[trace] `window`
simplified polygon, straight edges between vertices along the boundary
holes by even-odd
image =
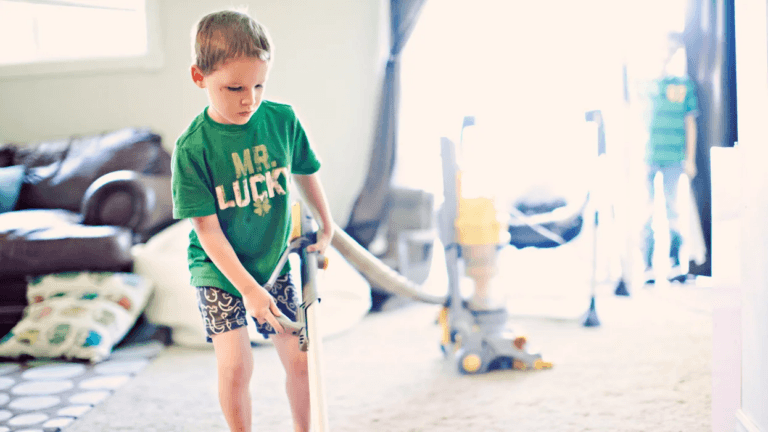
[[[159,65],[156,32],[152,31],[155,23],[155,0],[0,0],[0,76],[17,75],[52,72],[68,72],[103,68],[150,67]]]
[[[471,147],[459,151],[463,167],[469,172],[473,166],[482,167],[475,171],[506,177],[505,181],[490,182],[486,188],[502,188],[491,195],[513,194],[513,186],[524,183],[517,178],[538,178],[547,174],[538,161],[546,156],[552,172],[560,164],[587,157],[581,150],[587,143],[593,125],[584,121],[585,105],[596,96],[587,82],[601,69],[596,62],[608,63],[607,54],[594,55],[601,39],[598,27],[591,25],[591,12],[580,2],[500,2],[493,0],[477,0],[470,6],[463,0],[445,0],[438,2],[427,2],[403,53],[402,90],[397,169],[394,181],[408,187],[423,188],[440,196],[442,192],[442,183],[439,138],[444,135],[458,144],[463,116],[477,116],[478,124],[500,126],[494,140],[474,140]]]
[[[425,189],[439,196],[443,193],[439,137],[449,137],[458,143],[462,118],[467,115],[478,116],[478,124],[496,123],[500,128],[494,139],[477,141],[462,153],[465,168],[475,164],[483,168],[477,170],[506,180],[498,182],[497,195],[518,193],[514,188],[539,180],[574,184],[574,175],[562,175],[562,182],[550,173],[569,173],[585,166],[596,154],[596,134],[593,123],[584,122],[585,111],[621,103],[623,87],[622,67],[627,43],[638,50],[655,53],[651,29],[656,27],[659,34],[683,30],[686,1],[646,0],[641,2],[609,0],[530,2],[500,2],[496,0],[476,0],[470,4],[463,0],[442,0],[426,3],[414,30],[403,51],[398,155],[394,180],[399,185]]]

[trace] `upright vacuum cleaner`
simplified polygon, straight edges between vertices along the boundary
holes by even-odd
[[[290,253],[296,253],[300,256],[302,302],[297,313],[296,322],[290,320],[284,315],[280,315],[277,319],[286,331],[299,337],[299,345],[301,350],[307,352],[308,362],[309,385],[311,405],[311,418],[312,430],[316,432],[325,432],[329,430],[327,412],[327,406],[324,380],[322,374],[322,342],[317,319],[317,305],[319,301],[317,286],[317,275],[318,269],[326,269],[328,262],[327,258],[317,253],[307,252],[306,247],[315,243],[317,234],[311,214],[306,207],[297,202],[292,206],[292,230],[289,246],[280,258],[276,267],[265,285],[266,290],[275,283],[281,271],[289,259]]]
[[[509,325],[507,307],[497,305],[489,298],[497,269],[496,263],[498,250],[508,243],[506,226],[499,221],[493,200],[485,197],[471,198],[462,196],[462,174],[457,163],[456,145],[450,140],[442,137],[441,146],[445,199],[441,215],[441,237],[446,249],[445,253],[449,284],[447,300],[439,318],[442,329],[441,347],[446,356],[453,356],[461,373],[468,374],[486,373],[489,369],[546,369],[552,367],[552,363],[543,361],[540,353],[532,353],[527,350],[527,340],[524,336],[516,335]],[[474,281],[474,293],[470,299],[464,299],[460,289],[461,271]]]

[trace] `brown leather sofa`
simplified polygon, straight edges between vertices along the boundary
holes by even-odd
[[[26,303],[26,276],[73,271],[130,271],[132,266],[131,247],[138,242],[143,242],[162,229],[173,223],[170,181],[170,154],[163,149],[160,136],[145,129],[128,128],[101,134],[28,144],[0,144],[0,167],[19,165],[24,167],[24,178],[16,208],[0,215],[0,333],[17,322]]]

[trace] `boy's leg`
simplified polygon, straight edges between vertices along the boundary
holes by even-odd
[[[197,287],[198,307],[202,315],[209,342],[213,343],[217,361],[219,398],[222,411],[231,431],[244,432],[251,432],[251,403],[249,384],[253,369],[253,356],[247,330],[246,311],[241,299],[214,287]]]
[[[308,376],[307,353],[300,350],[298,336],[286,334],[276,334],[270,324],[257,324],[257,330],[273,339],[273,343],[286,372],[286,389],[291,409],[295,432],[308,432],[310,424],[309,383]],[[278,278],[270,289],[270,293],[275,299],[279,310],[289,319],[296,321],[296,316],[299,309],[298,291],[292,281],[290,273]]]
[[[680,232],[680,227],[678,205],[678,192],[679,180],[684,171],[683,165],[673,165],[664,168],[663,173],[663,180],[667,218],[669,226],[670,240],[670,247],[669,256],[674,260],[674,264],[679,266],[680,262],[679,252],[682,242],[682,238]]]
[[[652,269],[655,240],[654,242],[653,222],[655,191],[654,179],[658,169],[650,165],[646,167],[646,205],[642,209],[645,213],[644,217],[645,219],[642,232],[642,247],[645,269],[644,279],[646,283],[652,283],[655,281]]]
[[[250,341],[246,326],[222,333],[211,335],[217,361],[219,397],[221,407],[225,418],[232,432],[250,432],[252,417],[249,385],[253,370],[253,356]]]
[[[275,346],[279,357],[286,371],[286,389],[294,422],[294,430],[297,432],[305,432],[309,431],[310,419],[310,399],[308,374],[307,353],[300,350],[298,340],[298,336],[283,334],[273,336],[273,342]]]

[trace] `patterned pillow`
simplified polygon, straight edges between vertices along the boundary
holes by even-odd
[[[0,342],[0,357],[18,358],[26,355],[38,358],[59,358],[88,360],[95,363],[108,358],[113,348],[133,326],[146,304],[152,289],[151,285],[144,277],[130,273],[84,273],[61,273],[34,278],[29,281],[27,295],[29,305],[25,309],[23,318]]]

